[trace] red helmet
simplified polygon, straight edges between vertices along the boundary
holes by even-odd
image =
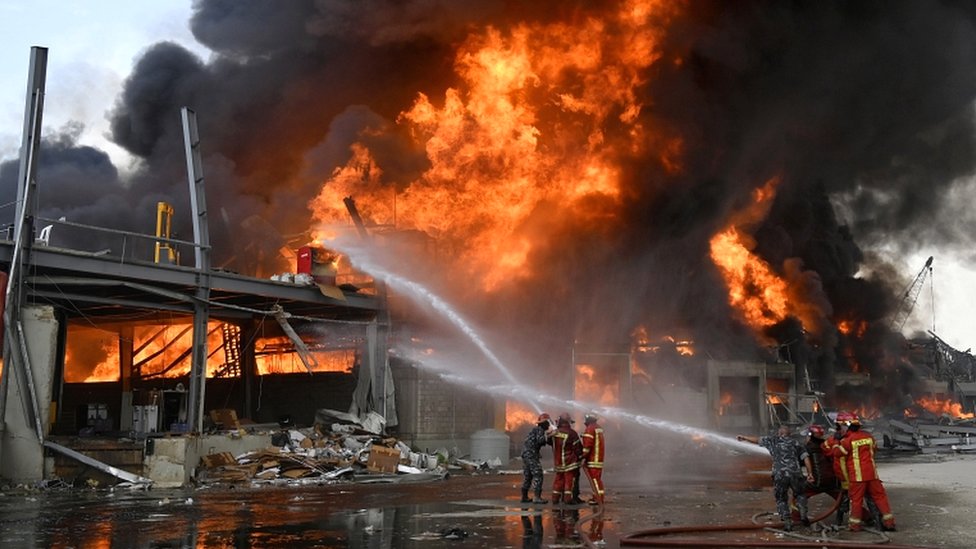
[[[558,420],[558,424],[564,424],[568,425],[574,423],[575,423],[571,416],[568,412],[564,412],[559,415]]]
[[[852,419],[855,416],[849,412],[845,411],[839,411],[836,416],[835,422],[839,425],[849,425],[849,423]]]
[[[850,425],[859,425],[861,424],[859,416],[856,413],[852,412],[848,421],[849,426]]]
[[[550,415],[547,413],[542,413],[538,416],[537,423],[541,423],[550,421],[551,419]]]
[[[598,421],[598,416],[596,412],[587,412],[584,416],[584,423],[588,425],[594,423]]]
[[[808,431],[808,435],[814,438],[823,439],[825,434],[825,431],[823,427],[819,425],[814,424],[809,427]]]

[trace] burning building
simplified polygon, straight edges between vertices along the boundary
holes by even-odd
[[[351,227],[345,198],[354,198],[364,229],[390,241],[378,261],[383,269],[431,288],[476,323],[521,384],[569,397],[578,392],[598,401],[668,402],[662,387],[710,388],[709,364],[771,364],[765,376],[737,375],[747,381],[725,381],[733,394],[821,392],[828,406],[898,410],[925,395],[933,369],[915,367],[905,337],[891,324],[905,279],[872,250],[887,247],[905,253],[947,237],[960,247],[968,237],[953,229],[968,212],[942,218],[937,213],[955,207],[943,201],[974,172],[972,102],[976,92],[971,6],[948,2],[922,6],[909,2],[782,5],[774,2],[483,2],[292,2],[288,6],[215,0],[197,3],[190,28],[214,56],[206,62],[174,43],[154,44],[139,58],[110,114],[113,141],[140,160],[140,170],[124,177],[103,152],[78,144],[68,131],[47,138],[38,166],[39,216],[133,232],[161,201],[183,204],[178,109],[190,104],[200,115],[212,218],[213,266],[258,277],[288,270],[293,239],[329,247],[337,226]],[[444,327],[419,324],[407,335],[391,335],[397,350],[443,339]],[[55,235],[64,247],[97,251],[105,246],[74,234]],[[14,166],[0,165],[0,192],[13,202]],[[189,235],[189,208],[176,208],[174,232]],[[722,380],[703,409],[722,410]],[[452,367],[484,370],[484,360],[468,358]],[[787,388],[767,386],[769,379],[789,379]],[[951,384],[973,383],[971,370]]]

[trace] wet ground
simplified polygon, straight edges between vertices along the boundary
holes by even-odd
[[[593,508],[555,508],[551,505],[524,506],[517,501],[520,474],[454,474],[444,480],[409,483],[343,484],[295,487],[267,486],[243,489],[212,488],[187,490],[47,490],[30,493],[9,489],[0,495],[0,547],[154,548],[171,547],[305,547],[375,549],[460,547],[489,548],[542,548],[583,547],[602,539],[606,547],[619,547],[620,536],[653,527],[699,524],[708,525],[749,523],[752,516],[773,508],[764,461],[751,458],[710,466],[696,465],[665,472],[655,480],[638,481],[619,471],[607,475],[609,499],[604,515],[593,520]],[[976,546],[971,508],[960,509],[953,491],[894,482],[888,488],[902,530],[891,535],[892,543],[962,548]],[[785,540],[776,534],[757,531],[718,534],[723,540]],[[871,535],[844,533],[845,538],[867,542],[876,540]],[[813,504],[814,509],[825,509],[830,502],[824,497]]]

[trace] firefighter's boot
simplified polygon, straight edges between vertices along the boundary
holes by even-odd
[[[541,495],[541,490],[535,492],[534,497],[535,498],[531,501],[534,503],[539,503],[543,504],[548,503],[548,500],[542,498]]]
[[[553,505],[557,505],[561,503],[562,495],[557,493],[553,493],[552,501]]]
[[[521,498],[520,502],[523,503],[530,503],[532,500],[529,498],[528,493],[528,489],[522,489],[521,492]]]

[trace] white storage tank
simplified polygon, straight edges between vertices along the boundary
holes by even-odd
[[[471,439],[471,460],[477,462],[490,462],[496,459],[500,461],[501,465],[507,465],[509,458],[509,453],[510,437],[504,432],[494,429],[483,429],[472,434]]]

